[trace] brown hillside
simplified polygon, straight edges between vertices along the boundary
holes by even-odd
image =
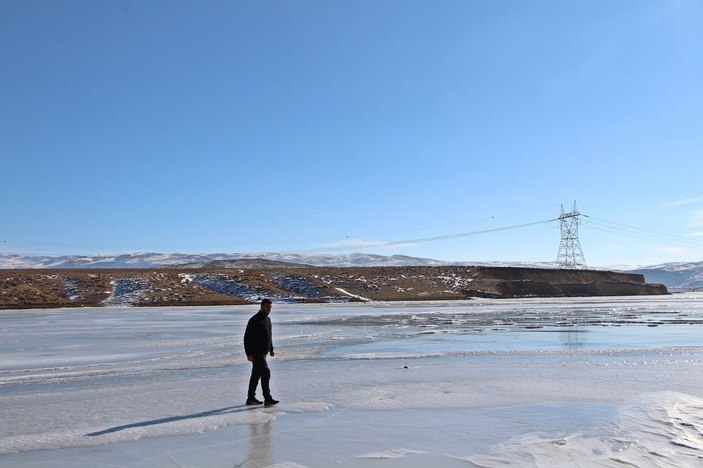
[[[288,267],[257,269],[222,268],[135,269],[15,270],[0,270],[0,309],[129,305],[136,306],[219,305],[251,303],[268,296],[277,302],[338,302],[368,300],[381,301],[420,300],[452,300],[479,297],[493,297],[497,298],[667,294],[665,286],[646,283],[642,275],[589,270],[555,270],[527,268],[436,266],[419,267],[369,267],[347,268],[312,267]]]

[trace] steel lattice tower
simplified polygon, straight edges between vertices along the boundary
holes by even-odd
[[[562,204],[559,219],[560,223],[561,239],[556,262],[557,267],[567,269],[586,269],[586,264],[585,260],[578,236],[579,218],[582,214],[578,212],[575,201],[571,212],[565,212]]]

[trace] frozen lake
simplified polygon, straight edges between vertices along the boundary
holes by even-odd
[[[275,357],[270,359],[273,395],[282,403],[269,409],[243,406],[250,369],[241,345],[244,326],[257,306],[158,308],[112,308],[0,311],[0,465],[5,466],[379,466],[496,466],[510,463],[522,466],[621,466],[703,466],[703,293],[670,296],[311,305],[273,304]]]

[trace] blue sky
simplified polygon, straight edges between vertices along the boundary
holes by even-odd
[[[559,247],[559,223],[535,223],[557,218],[562,203],[569,210],[574,200],[583,214],[579,238],[589,266],[703,260],[703,1],[568,1],[238,1],[4,0],[0,2],[0,137],[2,217],[0,253],[86,254],[140,252],[284,252],[400,254],[458,261],[554,261]]]

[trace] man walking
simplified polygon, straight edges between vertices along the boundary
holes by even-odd
[[[248,391],[248,397],[246,401],[246,405],[259,405],[263,403],[266,406],[272,406],[279,402],[272,398],[270,391],[269,384],[271,374],[266,359],[266,355],[274,356],[274,350],[272,340],[272,325],[269,317],[272,307],[272,301],[269,299],[262,299],[260,309],[256,314],[249,319],[244,336],[244,345],[247,358],[253,364]],[[261,380],[261,384],[264,401],[257,400],[255,396],[259,380]]]

